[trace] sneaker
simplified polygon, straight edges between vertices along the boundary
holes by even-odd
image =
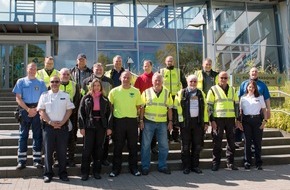
[[[245,170],[249,170],[250,168],[250,164],[249,163],[245,163],[244,166]]]
[[[202,172],[202,171],[199,167],[195,167],[194,169],[193,167],[191,171],[197,173],[197,174],[201,174]]]
[[[135,169],[131,171],[131,174],[135,176],[141,176],[141,173],[136,169]]]
[[[142,169],[142,175],[148,175],[149,174],[149,170],[147,169]]]
[[[233,164],[227,164],[227,168],[231,170],[238,170],[238,168]]]
[[[96,173],[93,174],[94,178],[97,179],[101,179],[101,178],[100,174],[96,172]]]
[[[158,169],[159,172],[166,174],[171,174],[171,172],[168,168],[164,168],[162,169]]]
[[[27,167],[26,166],[24,163],[18,163],[16,167],[17,170],[21,170]]]
[[[44,183],[50,183],[51,181],[53,179],[47,176],[45,176],[43,177]]]
[[[34,161],[33,166],[36,167],[38,169],[42,169],[43,167],[43,165],[41,163],[35,162]]]
[[[256,166],[256,169],[259,170],[263,170],[262,166]]]
[[[187,168],[183,170],[183,174],[189,174],[190,173],[190,169]]]
[[[82,182],[83,181],[87,181],[89,177],[89,175],[87,174],[82,174],[81,177]]]
[[[119,172],[115,171],[112,171],[109,175],[109,177],[115,177],[119,175]]]
[[[212,166],[211,170],[214,171],[218,171],[219,169],[219,165],[215,164],[213,165]]]

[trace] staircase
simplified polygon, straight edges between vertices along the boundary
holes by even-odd
[[[27,168],[20,171],[15,169],[17,162],[17,153],[19,132],[18,131],[18,124],[14,118],[13,113],[17,106],[15,99],[15,95],[11,92],[11,88],[6,90],[0,90],[0,178],[28,177],[35,176],[42,176],[43,171],[32,167],[32,152],[31,147],[32,141],[30,133],[28,144],[29,147],[28,152]],[[262,158],[265,166],[267,165],[290,164],[290,136],[285,135],[285,133],[275,129],[265,129],[263,137]],[[181,170],[180,151],[180,143],[170,143],[170,151],[168,157],[169,166],[171,170]],[[200,167],[206,169],[211,167],[212,151],[212,141],[209,133],[207,134],[203,151],[201,152]],[[82,142],[81,136],[78,134],[77,152],[76,157],[77,167],[67,169],[70,176],[80,175],[80,166]],[[236,150],[236,163],[239,167],[243,166],[243,148],[241,148]],[[127,161],[128,153],[126,147],[123,156],[123,172],[128,172]],[[151,170],[157,170],[157,155],[152,155],[152,162]],[[112,166],[106,167],[103,166],[102,171],[104,173],[109,173]],[[221,163],[221,167],[225,167],[225,147],[223,150],[223,158]],[[112,153],[113,145],[110,145],[109,160],[112,161]],[[223,140],[223,146],[224,148],[227,140]],[[57,175],[57,170],[54,171]]]

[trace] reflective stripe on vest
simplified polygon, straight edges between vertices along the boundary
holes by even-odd
[[[234,96],[235,94],[234,89],[233,87],[229,87],[228,94],[228,98],[223,91],[223,89],[217,85],[216,85],[212,87],[212,89],[215,95],[214,109],[213,116],[216,117],[235,117],[234,100]]]
[[[73,102],[73,97],[75,96],[76,90],[76,83],[73,81],[69,81],[69,82],[68,86],[67,84],[65,89],[64,85],[60,85],[60,90],[61,90],[69,94],[71,102],[72,100]]]
[[[147,100],[146,103],[145,111],[144,115],[146,119],[157,122],[166,122],[167,120],[167,105],[166,105],[168,98],[169,93],[167,89],[165,88],[163,88],[161,93],[159,97],[158,98],[156,98],[152,96],[156,93],[153,90],[153,88],[150,88],[146,90],[145,89],[146,97],[149,97],[145,99]]]
[[[56,75],[59,77],[59,71],[58,71],[55,69],[53,69],[53,71],[49,77],[47,73],[45,70],[46,69],[42,69],[38,71],[37,72],[37,78],[43,80],[48,88],[49,84],[50,84],[50,78]]]
[[[164,68],[160,70],[160,73],[163,77],[164,86],[170,91],[172,95],[176,95],[179,90],[181,89],[180,78],[180,69],[176,68],[175,68],[172,70],[166,69],[168,68]]]

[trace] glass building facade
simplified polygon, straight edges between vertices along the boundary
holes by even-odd
[[[249,1],[227,0],[221,1],[213,0],[209,1],[195,0],[158,0],[154,1],[144,0],[36,0],[29,1],[8,0],[0,0],[0,62],[1,88],[11,88],[17,79],[25,74],[25,67],[31,60],[39,63],[39,68],[43,67],[44,57],[52,55],[55,59],[55,66],[58,70],[63,67],[71,68],[75,65],[77,54],[82,52],[87,55],[88,63],[91,67],[96,60],[110,66],[113,58],[117,54],[123,56],[123,64],[125,68],[130,68],[136,74],[142,73],[142,61],[150,58],[154,64],[154,71],[164,67],[164,58],[168,55],[174,55],[177,65],[187,74],[201,68],[202,60],[206,57],[212,58],[215,70],[226,70],[229,74],[247,72],[251,66],[256,66],[267,73],[286,73],[289,77],[289,54],[290,50],[289,25],[289,1],[268,0],[264,1],[256,0]],[[134,63],[129,65],[126,62],[130,57]]]

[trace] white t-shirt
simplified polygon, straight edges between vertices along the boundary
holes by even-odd
[[[199,112],[198,97],[197,95],[196,97],[196,93],[192,93],[190,99],[190,116],[193,117],[198,117]]]
[[[54,93],[50,90],[41,95],[37,108],[37,110],[44,109],[51,121],[62,121],[64,116],[65,116],[66,110],[73,109],[75,108],[74,104],[71,102],[69,94],[66,93],[62,91],[58,91],[58,93]]]
[[[260,110],[263,108],[267,108],[266,107],[263,95],[258,96],[260,97],[256,97],[253,95],[245,95],[241,97],[240,103],[240,107],[243,111],[243,114],[246,115],[256,115],[260,114]]]

